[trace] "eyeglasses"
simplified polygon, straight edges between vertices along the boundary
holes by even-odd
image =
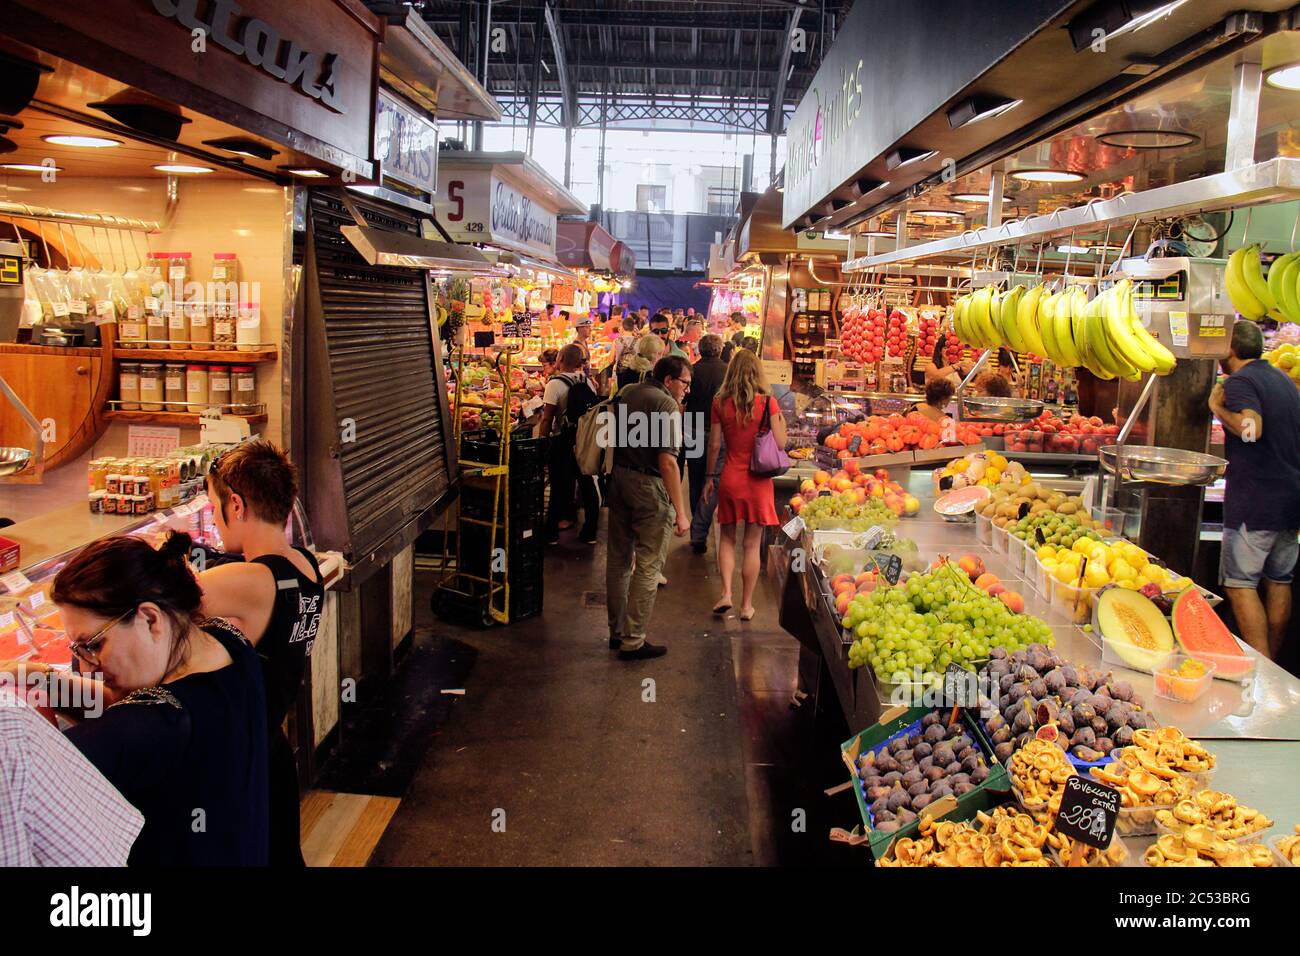
[[[95,650],[106,638],[108,632],[128,617],[134,615],[138,607],[133,607],[110,622],[89,638],[83,641],[78,641],[70,643],[70,651],[80,660],[95,668],[100,666],[99,655]]]

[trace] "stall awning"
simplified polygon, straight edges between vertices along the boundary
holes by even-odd
[[[473,76],[458,58],[413,9],[403,8],[386,16],[387,27],[381,52],[381,80],[442,120],[480,120],[497,123],[502,118],[502,110],[494,98]]]
[[[554,278],[561,279],[571,282],[576,282],[579,278],[578,274],[562,265],[511,251],[488,251],[487,256],[498,264],[546,274]]]
[[[560,221],[557,226],[556,250],[559,261],[566,266],[610,273],[613,269],[612,257],[617,242],[611,234],[597,223],[589,221]]]
[[[492,262],[481,252],[473,247],[415,236],[409,233],[390,231],[362,225],[345,225],[339,229],[369,265],[397,266],[411,268],[480,273],[486,274],[492,272]]]

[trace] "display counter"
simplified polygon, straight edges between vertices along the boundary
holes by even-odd
[[[1300,795],[1292,785],[1300,757],[1300,680],[1270,661],[1257,658],[1254,680],[1246,685],[1216,680],[1196,703],[1179,703],[1155,696],[1153,676],[1102,662],[1100,639],[1072,623],[1061,609],[1036,593],[1004,552],[977,539],[976,524],[945,522],[932,508],[934,497],[928,473],[914,472],[907,489],[923,501],[919,516],[899,522],[894,534],[914,540],[926,561],[942,555],[974,554],[982,558],[988,570],[1025,597],[1025,613],[1040,617],[1051,626],[1057,652],[1074,664],[1111,670],[1129,683],[1159,723],[1176,726],[1188,736],[1203,741],[1220,759],[1212,787],[1235,795],[1239,801],[1264,811],[1277,823],[1268,836],[1288,832],[1292,823],[1300,820]],[[834,694],[834,701],[819,701],[827,711],[838,707],[853,734],[873,724],[893,703],[882,695],[870,667],[849,668],[849,648],[823,572],[812,559],[812,538],[805,530],[797,541],[786,538],[781,547],[785,558],[774,568],[780,596],[781,625],[822,661],[822,676],[817,686],[800,688],[812,696]],[[1132,838],[1132,865],[1140,865],[1147,838]]]

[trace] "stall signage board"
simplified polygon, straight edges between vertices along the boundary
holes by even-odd
[[[466,243],[488,243],[550,260],[555,259],[557,213],[529,196],[524,195],[510,183],[486,169],[451,168],[444,162],[439,170],[436,206],[439,218],[455,241]]]
[[[432,196],[437,186],[438,130],[436,125],[387,91],[380,90],[376,107],[374,146],[374,157],[380,164],[380,173],[386,178],[396,179]]]
[[[1117,790],[1092,781],[1078,775],[1067,777],[1055,825],[1058,832],[1087,845],[1104,850],[1111,845],[1120,806],[1120,795]]]
[[[16,0],[6,15],[5,34],[187,108],[234,125],[361,176],[371,175],[372,121],[377,92],[380,21],[356,4],[327,0],[286,4],[277,0],[229,0],[200,4],[190,0],[97,0],[93,3],[50,3],[45,0]]]
[[[790,361],[762,360],[763,370],[769,384],[780,384],[787,385],[791,384],[793,375],[793,365]]]

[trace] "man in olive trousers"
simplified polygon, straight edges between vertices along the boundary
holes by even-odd
[[[606,580],[610,648],[619,650],[619,660],[632,661],[661,657],[668,648],[647,642],[646,633],[658,590],[658,581],[672,535],[683,536],[689,531],[691,516],[685,501],[677,459],[682,440],[680,408],[691,382],[691,366],[678,355],[661,358],[648,379],[621,391],[616,408],[614,467],[610,482]]]

